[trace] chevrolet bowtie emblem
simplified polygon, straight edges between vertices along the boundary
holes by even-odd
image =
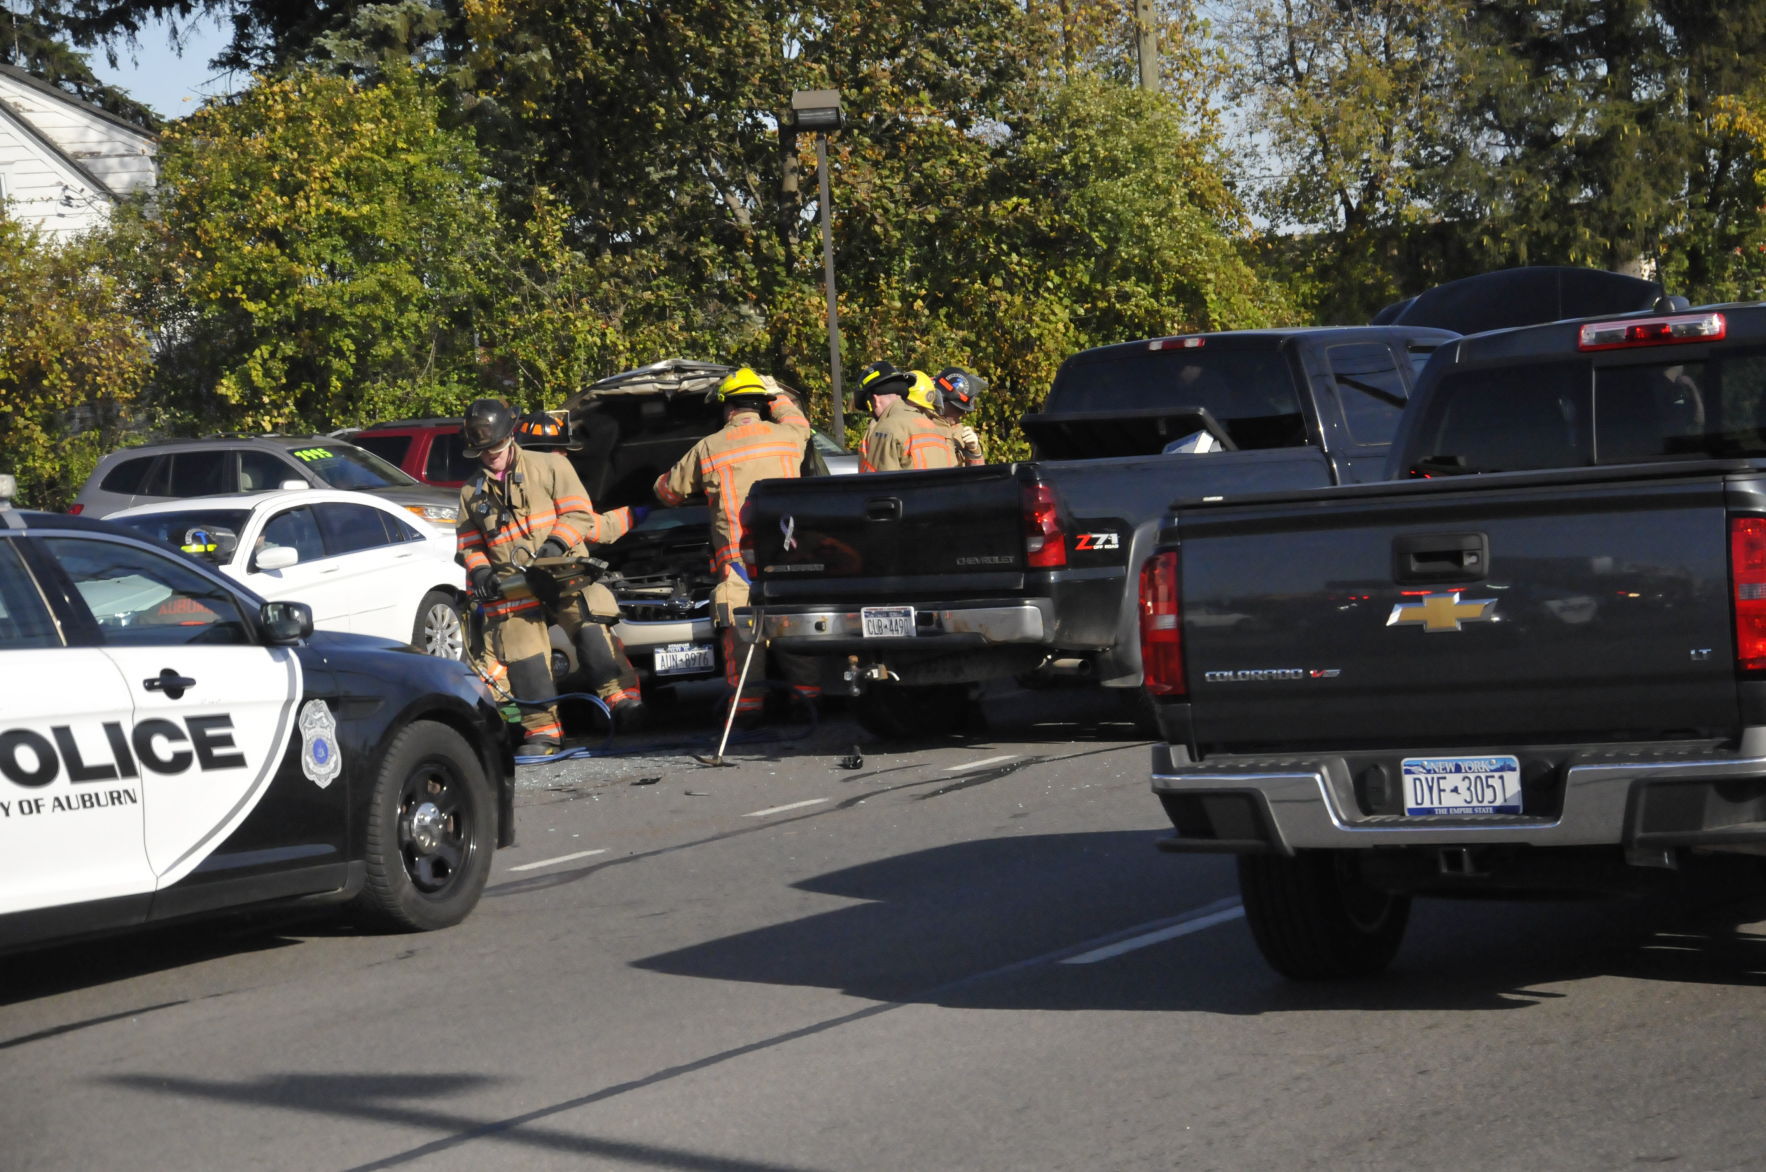
[[[1447,593],[1429,594],[1418,602],[1395,604],[1387,620],[1387,626],[1420,625],[1429,633],[1461,630],[1464,622],[1494,619],[1495,599],[1461,601],[1460,590]]]

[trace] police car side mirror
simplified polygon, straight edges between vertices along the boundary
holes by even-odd
[[[299,642],[312,635],[313,623],[311,608],[305,604],[291,601],[274,601],[264,603],[260,609],[260,620],[270,643],[274,645],[287,645]]]

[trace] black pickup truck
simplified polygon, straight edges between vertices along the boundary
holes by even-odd
[[[1132,575],[1170,501],[1177,495],[1325,485],[1377,478],[1417,366],[1453,333],[1427,328],[1349,327],[1216,333],[1140,341],[1081,352],[1063,363],[1041,413],[1023,419],[1035,456],[1027,462],[850,477],[839,483],[765,481],[750,496],[745,531],[753,536],[764,628],[775,647],[818,656],[856,657],[849,672],[858,719],[879,736],[936,735],[961,723],[970,683],[1038,671],[1086,675],[1108,686],[1132,690],[1140,681]],[[1202,452],[1165,451],[1188,438]]]
[[[1390,483],[1178,502],[1140,579],[1143,660],[1163,743],[1155,743],[1151,785],[1176,829],[1167,850],[1237,853],[1245,910],[1258,946],[1276,970],[1298,979],[1366,975],[1387,966],[1399,945],[1412,895],[1630,890],[1715,854],[1766,854],[1766,303],[1690,310],[1666,303],[1659,311],[1470,335],[1440,348],[1424,371],[1395,439]]]
[[[1356,483],[1378,479],[1417,369],[1435,349],[1457,337],[1456,321],[1539,321],[1576,312],[1614,312],[1647,306],[1658,290],[1649,282],[1590,270],[1544,268],[1507,271],[1448,284],[1382,312],[1383,325],[1220,332],[1137,341],[1080,352],[1062,364],[1041,412],[1021,420],[1034,459],[1011,464],[862,476],[834,482],[769,481],[753,490],[746,514],[765,632],[777,648],[843,660],[860,722],[882,736],[937,735],[960,725],[973,682],[1028,674],[1080,676],[1117,690],[1139,710],[1141,673],[1134,579],[1173,498]]]

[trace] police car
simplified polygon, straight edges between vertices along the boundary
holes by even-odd
[[[381,639],[313,630],[311,611],[298,601],[264,601],[205,565],[104,521],[9,509],[10,477],[0,477],[0,949],[269,902],[347,902],[355,919],[395,930],[441,929],[465,918],[481,896],[495,848],[513,843],[513,757],[505,723],[485,688],[463,665]]]

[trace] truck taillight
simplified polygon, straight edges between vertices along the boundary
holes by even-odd
[[[1578,350],[1585,351],[1716,341],[1726,337],[1726,316],[1721,313],[1696,313],[1653,318],[1590,323],[1580,327],[1578,335]]]
[[[1732,591],[1736,663],[1741,670],[1750,671],[1766,669],[1766,517],[1731,517],[1730,522],[1730,575]]]
[[[1025,538],[1026,564],[1033,569],[1067,566],[1067,553],[1065,540],[1059,517],[1058,502],[1051,487],[1041,483],[1023,485],[1022,500]]]
[[[1182,652],[1178,554],[1175,550],[1153,554],[1141,567],[1139,587],[1140,631],[1144,687],[1155,696],[1184,695],[1187,691]]]

